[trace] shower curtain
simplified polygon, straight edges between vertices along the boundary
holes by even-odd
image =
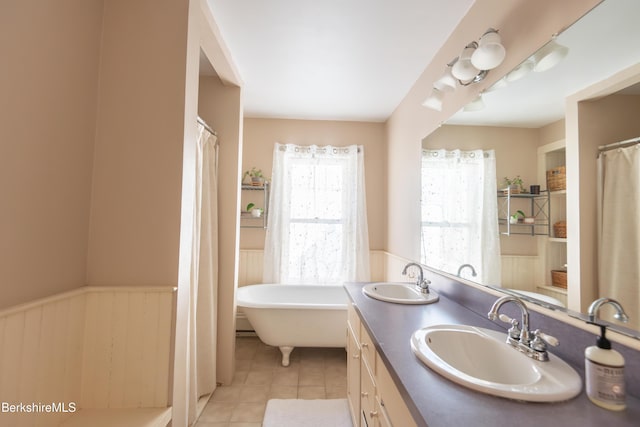
[[[190,323],[190,382],[189,423],[195,422],[197,402],[200,397],[212,393],[216,386],[217,295],[218,282],[218,231],[217,216],[216,147],[217,137],[198,123],[198,138],[196,152],[196,195],[194,217],[191,296]]]
[[[600,153],[598,161],[598,278],[599,296],[614,298],[620,302],[629,316],[629,323],[624,325],[636,329],[640,329],[640,166],[640,144],[629,147],[615,149]]]

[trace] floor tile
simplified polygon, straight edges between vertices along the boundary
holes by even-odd
[[[233,422],[262,422],[264,416],[264,412],[266,407],[266,403],[239,403],[234,409],[232,413],[231,420]]]
[[[281,365],[281,354],[278,348],[264,344],[256,337],[237,337],[236,342],[236,371],[231,385],[218,387],[198,420],[196,427],[260,427],[264,416],[264,410],[269,399],[329,399],[346,398],[346,351],[341,348],[295,348],[290,357],[290,364],[287,368]]]

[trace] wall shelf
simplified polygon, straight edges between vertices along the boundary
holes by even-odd
[[[263,211],[261,217],[254,217],[250,212],[242,211],[240,213],[240,228],[248,228],[267,229],[267,221],[269,209],[269,182],[265,181],[262,186],[255,186],[243,184],[241,190],[250,194],[256,192],[261,192]],[[253,203],[257,203],[254,199],[249,201]]]
[[[549,192],[545,190],[540,192],[540,194],[520,193],[512,193],[510,187],[499,192],[497,196],[499,201],[498,212],[498,219],[501,230],[501,234],[509,236],[510,235],[550,235],[550,207]],[[527,216],[534,218],[534,223],[525,223],[523,222],[511,223],[509,219],[518,210],[526,212]]]

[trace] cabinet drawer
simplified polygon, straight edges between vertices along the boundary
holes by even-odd
[[[366,364],[361,364],[361,401],[360,405],[362,417],[368,427],[372,427],[376,426],[376,419],[377,414],[375,411],[376,406],[375,401],[375,393],[376,391],[372,373],[369,370]],[[366,427],[364,425],[360,427]]]
[[[380,397],[376,395],[376,407],[375,411],[377,412],[378,424],[379,427],[393,427],[385,407],[383,403],[380,401]]]

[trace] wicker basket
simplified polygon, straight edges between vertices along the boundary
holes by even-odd
[[[566,221],[558,221],[553,225],[554,235],[557,238],[566,238],[567,236],[567,228]]]
[[[551,270],[552,284],[553,286],[565,289],[567,289],[567,272],[562,270]]]
[[[566,166],[560,166],[547,171],[546,173],[547,185],[548,190],[551,191],[566,190]]]

